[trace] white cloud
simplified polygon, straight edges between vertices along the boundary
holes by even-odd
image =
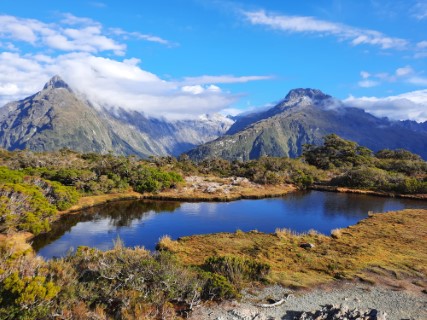
[[[343,101],[348,106],[360,108],[379,117],[387,117],[394,120],[405,120],[409,119],[421,122],[423,121],[427,121],[427,90],[419,90],[395,96],[391,96],[383,98],[371,97],[364,97],[356,98],[352,96]]]
[[[126,50],[126,46],[112,37],[127,38],[131,37],[135,39],[159,43],[164,45],[173,46],[171,42],[157,36],[144,34],[137,32],[128,32],[118,28],[111,28],[105,31],[100,23],[89,18],[79,17],[66,13],[63,17],[59,24],[55,23],[48,24],[38,20],[21,18],[7,15],[0,15],[0,37],[6,39],[24,42],[39,46],[45,46],[52,49],[64,51],[81,51],[95,53],[110,51],[117,55],[123,55]]]
[[[195,85],[193,86],[183,86],[181,89],[183,92],[190,93],[195,95],[203,93],[206,90],[200,85]]]
[[[97,26],[101,27],[101,24],[90,18],[84,17],[78,17],[73,15],[69,13],[64,13],[63,15],[63,19],[60,21],[64,24],[71,25],[80,25],[93,26]]]
[[[198,95],[202,93],[210,92],[215,93],[219,93],[222,91],[218,86],[214,85],[205,86],[199,85],[194,85],[192,86],[186,85],[181,87],[181,91],[189,93],[196,95]]]
[[[384,82],[402,82],[411,84],[419,86],[427,86],[427,78],[423,77],[421,72],[416,72],[411,66],[405,66],[396,69],[392,74],[384,72],[378,73],[370,73],[366,71],[361,71],[360,73],[362,80],[358,82],[358,87],[368,88],[380,85]]]
[[[169,46],[173,46],[176,45],[171,42],[160,37],[147,34],[143,34],[138,32],[128,32],[120,28],[110,28],[109,31],[113,34],[119,36],[120,36],[124,39],[128,39],[130,38],[148,41],[157,43]]]
[[[409,78],[408,78],[407,82],[415,85],[422,86],[427,86],[427,79],[426,77],[418,76],[414,76]]]
[[[415,72],[414,71],[410,66],[405,66],[407,67],[404,67],[396,69],[395,73],[397,77],[402,77],[407,76]]]
[[[194,84],[196,83],[201,84],[218,83],[244,83],[252,81],[269,80],[275,78],[272,76],[242,76],[238,77],[231,75],[212,76],[208,75],[202,75],[204,76],[194,77],[186,77],[183,82],[189,84]]]
[[[105,3],[97,1],[92,1],[88,3],[94,7],[99,8],[105,8],[108,6]]]
[[[366,80],[359,81],[358,84],[360,87],[367,88],[374,87],[380,85],[380,82],[372,80],[364,79]]]
[[[54,57],[40,54],[36,55],[21,55],[17,53],[4,52],[0,54],[0,106],[10,101],[19,99],[37,92],[50,77],[56,74],[60,75],[75,90],[82,93],[97,106],[114,107],[121,107],[142,112],[150,116],[177,119],[194,118],[203,113],[216,113],[229,107],[239,97],[222,91],[217,85],[204,83],[189,85],[186,80],[182,81],[164,81],[156,75],[140,68],[138,59],[126,59],[119,61],[109,58],[95,56],[89,53],[82,52],[68,53]],[[223,77],[219,76],[211,79],[220,79]]]
[[[325,21],[306,16],[298,16],[280,15],[268,13],[262,9],[257,11],[243,11],[243,15],[248,19],[251,24],[268,26],[273,29],[287,32],[298,33],[310,33],[322,35],[330,35],[335,36],[340,40],[348,40],[354,45],[366,44],[378,46],[384,49],[403,49],[409,44],[406,40],[398,38],[389,37],[378,31],[358,28],[343,24]]]
[[[424,1],[418,1],[414,7],[412,11],[413,11],[413,16],[419,20],[422,20],[427,18],[427,1],[423,0]]]
[[[79,18],[67,13],[61,23],[76,26],[75,28],[65,28],[57,24],[47,24],[37,20],[21,18],[5,15],[0,15],[0,37],[14,41],[19,41],[28,43],[39,47],[46,46],[52,49],[66,51],[81,51],[97,53],[104,51],[111,51],[118,55],[122,55],[126,49],[126,45],[117,42],[113,39],[102,34],[102,25],[87,18]]]
[[[362,79],[366,79],[370,77],[371,75],[370,73],[365,71],[361,71],[360,74],[361,75]]]
[[[416,52],[414,56],[414,58],[423,58],[427,57],[427,41],[423,40],[425,41],[421,41],[416,44]]]
[[[101,24],[91,19],[65,14],[59,24],[49,24],[36,20],[0,15],[0,45],[4,47],[17,45],[18,49],[0,53],[0,107],[8,102],[18,100],[35,93],[54,75],[60,75],[72,88],[86,97],[96,106],[117,107],[140,111],[150,116],[174,119],[193,118],[201,114],[218,112],[230,106],[238,97],[222,90],[215,84],[242,82],[271,79],[267,76],[236,76],[230,75],[191,77],[180,80],[165,81],[156,75],[140,68],[138,58],[118,59],[99,56],[104,52],[123,55],[127,47],[110,36],[133,37],[170,45],[170,42],[158,37],[116,29],[105,32]],[[19,50],[21,43],[32,46],[33,53],[22,54]]]

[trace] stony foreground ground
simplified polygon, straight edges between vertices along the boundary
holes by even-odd
[[[347,314],[357,314],[366,315],[371,313],[371,317],[365,319],[381,319],[394,320],[400,319],[427,320],[427,294],[417,290],[403,290],[387,286],[374,286],[365,284],[345,283],[338,287],[332,288],[320,288],[307,292],[292,292],[279,286],[273,286],[262,289],[245,292],[241,301],[236,301],[219,304],[213,304],[198,307],[189,319],[228,320],[265,320],[308,319],[345,319],[344,312],[348,310]],[[283,303],[275,307],[265,307],[270,303],[280,300],[289,295]],[[323,314],[319,312],[322,306],[333,305],[336,309],[331,311],[332,307],[324,307]],[[364,319],[365,317],[351,317],[349,319]],[[325,312],[328,308],[330,313]]]

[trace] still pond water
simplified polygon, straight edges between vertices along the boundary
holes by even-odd
[[[239,229],[243,231],[257,230],[268,233],[274,232],[276,228],[287,228],[300,233],[313,229],[324,234],[330,234],[331,229],[346,227],[354,224],[368,216],[368,212],[383,212],[408,208],[427,208],[426,201],[385,198],[364,195],[311,191],[294,193],[278,198],[255,200],[244,200],[221,203],[207,202],[193,203],[162,201],[120,201],[85,210],[78,214],[63,218],[52,226],[52,231],[34,239],[33,246],[40,256],[47,258],[63,256],[80,246],[90,246],[105,250],[113,247],[113,241],[120,237],[127,247],[142,246],[153,251],[160,237],[167,235],[174,239],[189,235],[222,232],[233,232]]]

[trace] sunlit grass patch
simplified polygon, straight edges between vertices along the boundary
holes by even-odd
[[[414,209],[373,215],[351,227],[332,231],[333,237],[324,236],[314,231],[299,234],[287,229],[278,229],[272,234],[267,234],[256,232],[245,233],[240,231],[232,234],[226,233],[185,237],[173,243],[173,250],[182,262],[192,265],[202,265],[209,256],[218,256],[233,255],[270,265],[271,271],[267,277],[269,281],[290,286],[304,287],[338,279],[364,278],[369,283],[371,278],[363,272],[374,271],[379,276],[389,276],[398,278],[409,277],[427,277],[427,253],[425,249],[427,245],[427,210]],[[301,244],[312,244],[313,247],[303,248]]]

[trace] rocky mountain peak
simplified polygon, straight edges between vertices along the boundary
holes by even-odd
[[[60,76],[56,75],[55,75],[46,83],[43,89],[44,90],[59,88],[64,88],[70,91],[71,91],[71,88],[69,86]]]
[[[309,98],[312,100],[316,101],[320,101],[331,98],[331,96],[325,94],[321,91],[317,89],[312,89],[308,88],[304,89],[305,88],[298,88],[290,91],[289,92],[285,98],[285,100],[289,101],[294,100],[298,100],[305,97]]]

